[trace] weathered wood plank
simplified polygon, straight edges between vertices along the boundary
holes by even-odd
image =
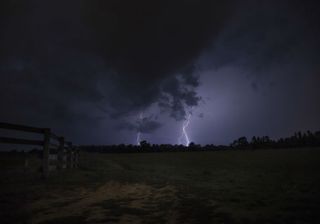
[[[58,155],[56,154],[49,154],[49,160],[58,160]]]
[[[63,169],[63,165],[64,161],[63,162],[64,156],[64,144],[65,142],[64,137],[61,137],[59,140],[58,156],[58,161],[59,161],[58,165],[58,169]]]
[[[44,133],[45,128],[39,128],[33,127],[22,125],[12,124],[8,123],[0,122],[0,128],[3,129],[15,130],[28,132],[39,133],[41,134]]]
[[[50,137],[54,139],[55,140],[59,141],[61,137],[58,136],[53,133],[52,132]]]
[[[43,172],[43,176],[45,179],[48,178],[49,174],[49,158],[50,148],[49,150],[50,142],[50,136],[51,132],[50,129],[45,129],[44,136],[43,153],[43,163],[42,167]]]
[[[71,168],[78,167],[79,157],[79,153],[72,144],[72,142],[65,142],[64,137],[60,137],[52,133],[50,129],[44,128],[39,128],[21,125],[12,124],[0,122],[0,129],[4,129],[13,130],[43,134],[43,140],[33,140],[16,138],[4,137],[0,137],[0,143],[10,144],[14,144],[35,145],[43,146],[42,159],[42,173],[44,178],[48,178],[50,171],[67,168]],[[55,140],[55,143],[51,142]]]
[[[20,139],[16,138],[0,137],[0,143],[11,144],[17,144],[34,145],[40,145],[40,146],[44,144],[44,142],[42,141],[36,140]]]
[[[60,147],[58,146],[60,145],[56,144],[50,142],[50,146],[51,146],[57,149]]]

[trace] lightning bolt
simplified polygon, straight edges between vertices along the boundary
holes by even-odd
[[[141,138],[141,133],[140,128],[143,118],[143,113],[142,111],[139,115],[139,118],[140,124],[138,128],[137,133],[136,143],[139,147],[140,146]]]
[[[137,134],[136,143],[139,147],[140,146],[141,138],[141,132],[138,132]]]
[[[180,145],[183,144],[184,141],[185,145],[185,146],[189,146],[190,142],[190,140],[186,129],[188,128],[190,122],[191,116],[191,111],[186,118],[182,125],[182,131],[181,135],[178,140]]]

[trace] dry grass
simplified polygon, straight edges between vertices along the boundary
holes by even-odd
[[[124,154],[82,154],[80,169],[67,171],[53,175],[48,181],[42,182],[36,175],[33,168],[28,171],[2,172],[0,201],[1,211],[1,223],[33,223],[38,224],[53,223],[174,223],[316,223],[320,221],[319,211],[320,197],[320,149],[292,149],[290,150],[228,151],[219,152]],[[38,164],[35,159],[31,164]],[[10,172],[10,178],[6,177]],[[7,162],[2,164],[11,164]]]
[[[95,190],[81,187],[68,192],[52,192],[48,197],[33,202],[27,206],[30,213],[34,214],[32,218],[32,223],[36,224],[56,220],[61,220],[70,217],[81,217],[83,222],[94,223],[99,223],[112,220],[115,220],[119,223],[142,223],[143,219],[149,218],[157,213],[161,214],[161,212],[156,210],[157,205],[165,203],[174,205],[177,200],[176,194],[177,190],[172,186],[165,186],[160,188],[156,188],[145,184],[122,184],[118,182],[110,181]],[[167,223],[176,223],[171,214],[165,214]],[[113,212],[116,208],[128,211],[124,214],[117,214]],[[147,214],[144,216],[140,215],[142,214]]]

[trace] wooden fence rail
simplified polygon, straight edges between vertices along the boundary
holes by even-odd
[[[77,168],[79,164],[79,151],[77,147],[73,146],[71,142],[66,142],[64,138],[56,135],[52,133],[50,129],[46,128],[39,128],[21,125],[5,123],[0,122],[0,129],[2,129],[18,131],[41,134],[43,136],[43,140],[34,140],[17,138],[5,137],[0,137],[0,143],[11,144],[33,145],[42,146],[42,174],[44,178],[48,178],[50,172],[55,170],[59,170],[67,168]]]

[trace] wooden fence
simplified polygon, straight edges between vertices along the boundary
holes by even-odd
[[[34,140],[17,138],[5,137],[0,137],[0,143],[10,144],[33,145],[40,146],[43,148],[42,153],[42,174],[44,178],[48,178],[50,172],[57,170],[61,170],[67,168],[77,168],[79,164],[79,150],[69,142],[65,141],[64,137],[60,137],[51,132],[51,130],[47,128],[39,128],[21,125],[5,123],[0,122],[0,129],[12,130],[33,133],[41,134],[43,138],[40,140]]]

